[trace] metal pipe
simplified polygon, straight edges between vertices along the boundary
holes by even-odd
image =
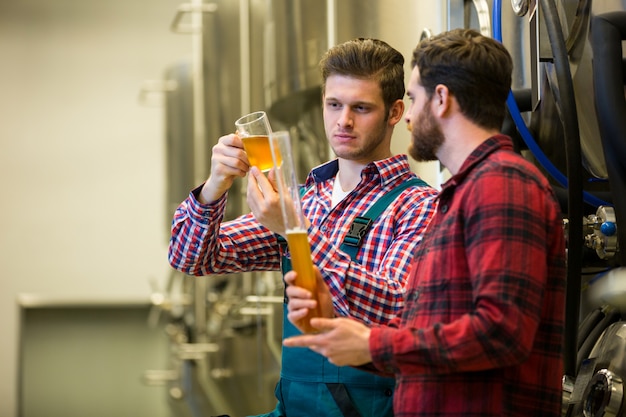
[[[204,107],[204,74],[203,67],[204,63],[203,42],[203,19],[204,15],[202,9],[203,0],[192,0],[193,10],[191,14],[192,27],[199,28],[191,34],[192,40],[192,68],[193,90],[193,114],[194,150],[193,154],[194,160],[194,173],[195,183],[200,184],[205,180],[205,172],[207,164],[206,155],[206,125]]]
[[[576,376],[576,349],[580,308],[581,280],[583,241],[583,229],[582,224],[583,208],[582,171],[581,163],[582,159],[578,123],[572,79],[563,33],[554,0],[541,0],[540,4],[544,12],[550,42],[555,58],[554,63],[560,92],[563,102],[562,122],[565,133],[568,187],[568,201],[569,235],[567,263],[567,285],[565,334],[564,375]]]
[[[328,48],[329,48],[335,45],[337,41],[336,19],[336,0],[328,0],[326,5],[327,9],[327,36]]]
[[[250,113],[251,92],[250,67],[251,63],[250,62],[250,8],[249,0],[240,0],[239,26],[240,26],[240,64],[241,78],[240,82],[241,88],[241,109],[240,114],[243,115]]]

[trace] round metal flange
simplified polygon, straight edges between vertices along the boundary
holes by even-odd
[[[618,417],[623,401],[623,383],[621,377],[606,369],[601,369],[592,377],[585,390],[583,397],[584,402],[583,413],[585,417]]]

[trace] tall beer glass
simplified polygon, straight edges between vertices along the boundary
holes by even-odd
[[[276,180],[280,198],[288,245],[293,270],[297,273],[296,285],[307,289],[316,297],[316,278],[314,273],[310,247],[307,234],[307,224],[302,211],[299,188],[292,152],[289,132],[284,131],[270,133],[270,144],[275,166]],[[317,308],[309,311],[308,315],[298,324],[306,332],[317,332],[309,323],[311,317],[320,317],[319,303]]]

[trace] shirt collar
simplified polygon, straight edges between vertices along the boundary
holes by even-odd
[[[365,167],[361,173],[361,178],[366,177],[369,181],[378,180],[381,186],[403,174],[410,169],[407,155],[401,154],[385,159],[371,162]],[[339,169],[338,160],[334,159],[315,168],[311,171],[307,177],[306,184],[307,188],[314,183],[321,183],[326,181],[335,177]]]
[[[457,185],[462,182],[473,169],[477,165],[484,160],[491,154],[499,150],[513,151],[513,143],[511,138],[502,134],[497,134],[487,139],[478,146],[467,158],[463,163],[457,173],[449,179],[446,183],[442,185],[442,190],[449,187]]]

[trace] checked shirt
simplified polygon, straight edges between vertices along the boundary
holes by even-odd
[[[397,384],[394,400],[395,417],[493,417],[560,416],[563,372],[562,358],[565,288],[565,244],[560,209],[549,183],[536,167],[514,152],[510,138],[498,135],[486,140],[470,155],[461,168],[443,187],[438,199],[438,207],[418,251],[406,289],[405,306],[401,314],[387,326],[373,327],[370,336],[370,349],[374,364],[379,371],[395,373]]]

